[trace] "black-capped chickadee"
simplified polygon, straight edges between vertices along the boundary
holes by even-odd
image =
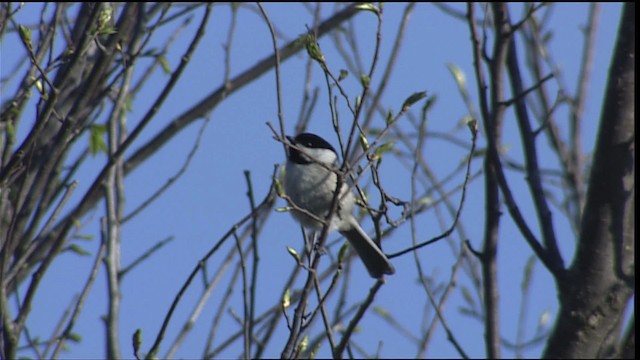
[[[291,144],[287,144],[288,157],[285,169],[284,189],[287,195],[295,206],[305,210],[321,219],[325,219],[331,209],[333,199],[337,184],[338,156],[333,147],[321,137],[310,133],[301,133],[294,138],[286,136]],[[329,230],[337,230],[346,237],[361,258],[369,273],[374,278],[379,278],[386,274],[392,274],[396,271],[389,260],[377,245],[369,237],[360,226],[352,214],[355,198],[345,182],[342,187],[337,208],[330,221]],[[317,230],[322,229],[323,223],[300,211],[292,210],[295,219],[305,227]]]

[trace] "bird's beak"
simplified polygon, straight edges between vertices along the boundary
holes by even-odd
[[[294,138],[290,136],[285,136],[288,141],[289,142],[285,142],[285,149],[287,157],[289,157],[291,153],[291,146],[295,144],[294,142]]]

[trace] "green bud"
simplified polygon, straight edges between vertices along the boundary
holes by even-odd
[[[20,36],[23,41],[27,46],[30,50],[32,47],[32,40],[31,31],[29,28],[22,25],[19,25],[19,32]]]
[[[319,63],[324,64],[325,60],[323,55],[317,42],[315,36],[308,34],[305,40],[305,45],[307,52],[312,59],[319,62]]]
[[[371,80],[369,76],[365,74],[361,74],[360,77],[361,83],[363,87],[369,87]]]

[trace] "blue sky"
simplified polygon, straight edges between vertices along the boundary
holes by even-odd
[[[278,123],[274,72],[270,72],[228,98],[210,114],[199,147],[185,175],[143,213],[123,227],[122,261],[125,266],[159,241],[173,235],[175,239],[123,279],[121,342],[124,356],[131,356],[130,339],[136,328],[143,329],[143,352],[150,347],[172,299],[198,261],[232,225],[249,212],[243,170],[250,170],[256,199],[262,199],[269,187],[274,166],[284,160],[282,146],[274,140],[265,122]],[[420,90],[438,98],[429,117],[429,131],[448,133],[467,143],[470,139],[465,128],[455,130],[458,123],[468,112],[446,64],[455,64],[465,73],[472,100],[477,100],[468,27],[429,4],[418,4],[411,17],[398,61],[382,102],[397,111],[408,95]],[[178,85],[138,143],[148,138],[221,85],[223,77],[223,50],[231,13],[227,5],[214,6],[205,37]],[[257,314],[278,302],[287,277],[294,265],[285,247],[300,248],[299,228],[287,213],[273,213],[260,238]],[[84,284],[94,258],[63,253],[47,274],[27,324],[32,334],[47,339],[62,313],[51,309],[65,309]],[[520,302],[520,283],[524,264],[532,253],[505,212],[500,234],[499,267],[501,333],[506,340],[515,341]],[[126,213],[132,211],[179,170],[192,147],[204,121],[196,121],[126,179]],[[419,335],[425,294],[417,282],[413,254],[394,259],[395,270],[376,298],[375,305],[385,309],[409,330]],[[562,84],[574,90],[582,51],[581,27],[586,21],[589,5],[580,3],[558,3],[549,21],[553,34],[550,47],[554,62],[562,69]],[[621,5],[602,3],[592,77],[585,110],[583,151],[589,155],[593,148],[604,88]],[[268,28],[258,13],[240,8],[231,56],[231,77],[241,73],[273,51]],[[84,337],[63,356],[72,358],[103,357],[104,329],[101,318],[106,312],[106,276],[102,268],[75,331]],[[459,288],[470,285],[468,277],[460,274],[456,293],[445,308],[446,321],[466,352],[473,357],[484,357],[483,329],[480,322],[458,312],[464,304]],[[371,311],[362,321],[360,330],[353,339],[368,349],[375,349],[382,341],[381,356],[415,357],[414,347],[396,331],[379,331],[388,325]],[[303,95],[306,53],[300,53],[282,64],[282,99],[287,132],[292,133]],[[557,310],[555,285],[539,262],[535,272],[528,312],[527,338],[534,335],[538,317],[548,311],[553,319]],[[305,32],[313,19],[302,5],[264,3],[273,24],[290,40]],[[476,180],[469,187],[462,219],[469,240],[477,250],[482,246],[484,197],[482,181]],[[228,284],[214,291],[192,332],[175,356],[188,358],[199,357],[212,318]],[[461,162],[468,151],[434,138],[426,143],[423,155],[438,177],[443,178]],[[418,251],[425,274],[439,281],[448,280],[455,259],[447,242],[443,241]],[[320,69],[315,65],[312,84],[320,88],[320,96],[308,130],[321,135],[337,146],[331,125],[326,88]],[[384,4],[383,36],[379,68],[371,83],[374,87],[379,83],[405,4]],[[389,193],[404,199],[410,199],[410,179],[399,163],[388,161],[383,162],[382,182]],[[159,71],[135,101],[127,120],[133,129],[169,78]],[[364,64],[370,63],[377,19],[368,12],[355,16],[355,25]],[[202,285],[194,284],[177,310],[159,355],[163,355],[192,309]],[[3,80],[13,70],[15,62],[26,54],[15,33],[6,36],[1,46],[0,69]],[[441,234],[451,223],[451,217],[431,211],[421,217],[417,225],[418,239],[425,240]],[[101,205],[87,216],[80,232],[96,239],[79,243],[94,255],[99,247],[99,220],[105,208]],[[201,9],[180,36],[167,58],[170,67],[175,70],[201,18]],[[107,159],[100,154],[77,174],[79,185],[70,203],[79,200]],[[362,300],[373,283],[360,263],[356,263],[352,276],[350,303]],[[504,141],[510,159],[522,159],[519,136],[512,112],[507,113]],[[430,357],[459,357],[440,326],[426,354]],[[534,219],[524,176],[513,172],[508,175],[522,210]],[[569,265],[575,240],[566,221],[554,221],[565,263]],[[411,246],[409,226],[403,226],[383,246],[388,254]],[[328,37],[318,41],[334,74],[345,67]],[[38,18],[41,5],[28,3],[16,16],[17,23],[32,24]],[[279,356],[287,329],[281,321],[276,337],[264,355]],[[542,167],[557,167],[546,147],[546,139],[540,139],[540,155]],[[208,263],[211,273],[235,245],[230,241]],[[360,88],[357,74],[351,74],[344,86],[354,99]],[[242,313],[241,288],[236,290],[229,305],[238,315]],[[32,100],[18,134],[25,136],[34,107]],[[220,328],[238,331],[238,324],[227,314]],[[160,32],[151,42],[159,45],[170,36],[171,27]],[[237,357],[241,352],[240,343],[220,356]],[[512,19],[518,19],[523,11],[520,5],[510,5]],[[526,357],[539,357],[542,345],[525,351]],[[2,89],[1,102],[5,102],[16,84]],[[323,19],[330,14],[334,4],[323,4]],[[342,120],[348,122],[346,107],[339,105]],[[567,110],[560,108],[558,119],[567,119]],[[473,161],[474,172],[481,168],[481,160]],[[378,117],[374,122],[379,128],[385,120]],[[503,349],[503,356],[514,356],[510,350]],[[335,254],[341,242],[328,250]],[[464,4],[453,4],[454,8],[464,10]],[[460,196],[457,192],[451,200],[456,204]],[[531,228],[538,234],[537,224],[532,222]],[[450,190],[460,183],[446,184]],[[371,221],[363,225],[371,231]],[[485,143],[481,135],[478,148]]]

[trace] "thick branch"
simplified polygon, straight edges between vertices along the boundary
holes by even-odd
[[[560,287],[561,308],[555,328],[549,340],[544,356],[548,358],[590,358],[610,356],[615,350],[607,340],[610,333],[617,332],[627,304],[634,291],[635,270],[634,257],[635,239],[634,205],[635,145],[634,112],[635,82],[635,4],[626,2],[623,9],[617,41],[611,65],[600,122],[600,126],[576,256],[570,270],[571,279]]]

